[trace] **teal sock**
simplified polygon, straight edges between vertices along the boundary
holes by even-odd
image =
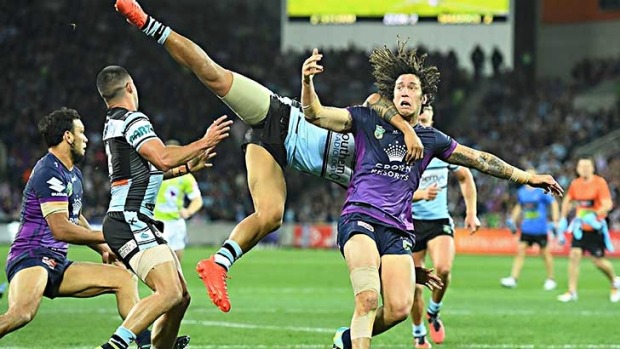
[[[215,255],[215,262],[224,268],[228,271],[234,262],[242,256],[243,252],[239,245],[235,241],[228,239],[224,243]]]
[[[425,336],[427,335],[427,331],[425,326],[423,324],[417,325],[413,324],[412,326],[413,334],[414,337],[418,337]]]
[[[122,349],[126,349],[136,338],[136,335],[128,329],[127,329],[120,325],[116,331],[112,337],[111,336],[110,342]]]
[[[427,307],[427,312],[432,315],[436,315],[440,311],[442,304],[442,302],[436,303],[431,299],[429,302],[428,309]]]

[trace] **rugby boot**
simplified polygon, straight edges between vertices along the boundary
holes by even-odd
[[[231,308],[229,297],[227,291],[227,278],[228,278],[226,269],[215,262],[214,256],[212,256],[208,259],[202,260],[197,264],[196,269],[206,288],[209,296],[214,305],[215,305],[223,312],[229,312]]]

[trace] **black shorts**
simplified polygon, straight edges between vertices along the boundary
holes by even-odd
[[[410,254],[415,241],[412,233],[393,227],[385,225],[385,223],[380,222],[373,218],[363,214],[354,213],[341,216],[338,222],[338,227],[337,244],[344,257],[344,244],[354,235],[359,234],[363,234],[368,236],[375,241],[380,256],[387,255],[395,255]]]
[[[129,261],[137,252],[166,243],[162,234],[164,226],[163,222],[154,220],[143,214],[134,212],[126,212],[108,212],[105,217],[103,222],[102,229],[105,240],[111,249],[124,263],[130,269]]]
[[[454,233],[454,226],[451,219],[439,219],[435,220],[413,220],[414,225],[415,239],[416,242],[412,252],[418,252],[427,249],[427,245],[429,241],[439,236],[448,236],[453,237]]]
[[[524,242],[526,243],[529,248],[535,244],[538,244],[540,248],[544,248],[546,247],[548,242],[548,238],[547,234],[542,235],[534,234],[521,233],[519,241]]]
[[[285,102],[276,95],[272,95],[271,98],[269,110],[265,118],[258,124],[253,126],[248,132],[245,137],[245,141],[242,146],[244,152],[248,144],[255,144],[261,146],[269,152],[280,166],[284,169],[287,164],[287,154],[285,146],[285,140],[288,134],[288,130],[291,110],[291,108],[300,108],[299,101],[291,100],[290,104]]]
[[[44,296],[52,299],[58,296],[60,286],[63,280],[65,271],[73,262],[67,259],[61,254],[46,248],[40,247],[23,253],[14,259],[6,265],[7,280],[10,282],[15,275],[20,271],[24,269],[36,266],[40,266],[45,268],[48,274],[47,284],[44,292]]]
[[[595,257],[600,258],[605,256],[605,248],[604,237],[600,232],[596,231],[590,232],[584,232],[582,237],[579,241],[573,237],[573,239],[571,243],[571,247],[575,248],[579,248],[585,252],[589,252],[591,256]]]

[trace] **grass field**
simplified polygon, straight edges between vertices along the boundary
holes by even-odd
[[[193,248],[187,252],[184,265],[193,299],[180,331],[193,337],[189,348],[256,349],[306,349],[331,348],[331,338],[336,328],[348,324],[352,310],[352,296],[344,262],[337,251],[282,250],[259,249],[242,258],[232,269],[229,286],[233,309],[227,314],[221,313],[211,304],[193,270],[194,263],[210,254],[214,250]],[[581,285],[578,303],[560,304],[554,297],[562,291],[542,291],[544,275],[542,261],[537,258],[528,259],[518,288],[510,291],[499,287],[499,278],[507,275],[511,262],[509,257],[457,256],[452,283],[441,314],[447,329],[447,342],[437,348],[559,348],[620,348],[620,305],[608,302],[608,284],[589,261],[584,260],[581,271]],[[28,326],[0,340],[0,348],[93,348],[105,341],[120,323],[116,311],[114,297],[108,295],[91,299],[68,299],[44,300],[37,316]],[[408,321],[373,340],[374,348],[411,348],[411,327]],[[73,246],[70,257],[75,260],[98,260],[93,251]],[[556,259],[557,280],[563,292],[566,283],[566,259]],[[4,297],[0,303],[0,311],[6,311],[7,301]],[[4,259],[8,249],[0,246],[0,258]],[[614,261],[616,269],[620,271],[620,263]]]

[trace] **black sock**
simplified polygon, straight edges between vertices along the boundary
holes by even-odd
[[[147,329],[143,331],[136,337],[136,344],[141,348],[149,348],[146,346],[151,344],[151,330]]]
[[[346,329],[342,334],[342,339],[344,347],[344,349],[350,349],[352,348],[352,344],[351,335],[350,329]]]

